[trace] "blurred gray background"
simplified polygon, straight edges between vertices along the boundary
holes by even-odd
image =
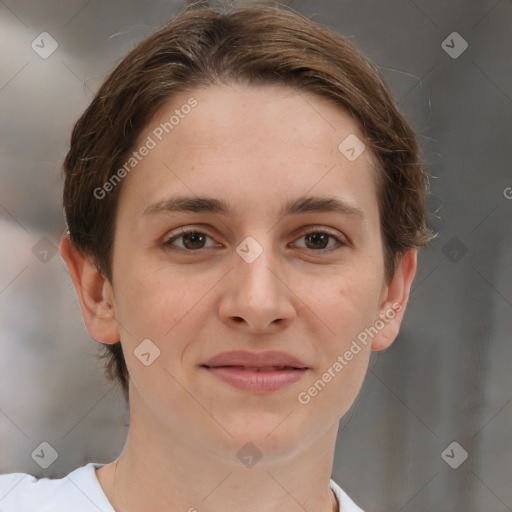
[[[512,296],[511,248],[512,174],[512,2],[508,0],[453,1],[431,0],[352,0],[330,1],[294,0],[287,4],[348,37],[380,67],[408,119],[419,133],[432,176],[432,194],[429,200],[430,222],[440,235],[422,255],[402,333],[389,349],[373,357],[367,379],[338,439],[333,476],[364,510],[416,512],[431,511],[497,512],[512,511],[512,345],[511,340]],[[99,345],[85,331],[73,285],[56,248],[64,226],[61,208],[61,165],[68,146],[71,128],[110,69],[138,42],[153,32],[184,5],[179,1],[51,0],[0,0],[0,132],[0,473],[20,471],[39,476],[61,476],[90,461],[107,463],[118,456],[125,442],[127,412],[121,392],[107,383],[96,357]],[[51,444],[60,456],[47,470],[40,467],[31,455],[43,440]],[[45,59],[41,54],[55,44],[59,47]]]

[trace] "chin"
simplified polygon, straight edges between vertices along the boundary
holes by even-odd
[[[292,423],[286,424],[290,419],[284,419],[287,415],[280,415],[278,419],[273,415],[269,415],[267,419],[259,412],[234,422],[221,422],[232,437],[220,433],[214,437],[220,437],[220,439],[211,440],[216,452],[220,456],[238,464],[243,463],[245,457],[252,457],[259,460],[257,465],[261,466],[270,463],[283,462],[292,457],[298,452],[304,449],[305,441],[309,433],[299,431]],[[213,432],[209,431],[210,437]]]

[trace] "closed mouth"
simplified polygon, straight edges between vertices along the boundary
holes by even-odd
[[[230,368],[240,370],[258,372],[282,371],[299,370],[304,370],[308,368],[300,368],[288,366],[281,366],[259,367],[237,366],[236,365],[214,366],[202,365],[203,367],[210,368]]]

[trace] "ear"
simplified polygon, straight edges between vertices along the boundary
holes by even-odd
[[[383,350],[391,345],[397,336],[402,322],[409,296],[411,287],[417,268],[417,249],[414,248],[407,251],[401,258],[396,268],[392,279],[383,289],[381,297],[381,303],[379,307],[379,318],[376,322],[376,326],[380,326],[384,325],[373,338],[371,348],[375,351]]]
[[[115,315],[113,290],[109,282],[96,268],[91,261],[76,248],[71,241],[68,233],[60,241],[60,252],[68,267],[79,299],[84,320],[87,329],[92,338],[101,343],[112,344],[120,341],[119,331]]]

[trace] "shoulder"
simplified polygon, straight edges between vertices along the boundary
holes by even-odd
[[[357,506],[354,502],[346,493],[335,481],[331,479],[330,482],[330,486],[336,495],[340,506],[339,508],[340,512],[365,512],[361,508]]]
[[[63,478],[54,479],[44,478],[38,478],[25,473],[13,473],[0,475],[0,511],[5,512],[60,512],[64,510],[73,510],[73,512],[114,512],[100,486],[95,473],[95,469],[103,464],[90,463],[71,472]]]

